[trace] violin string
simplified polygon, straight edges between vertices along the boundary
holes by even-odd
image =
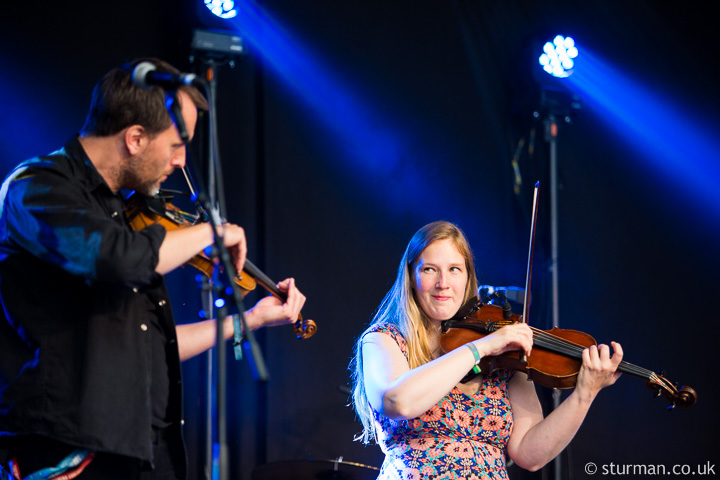
[[[569,356],[575,358],[581,358],[582,352],[586,347],[569,341],[535,328],[530,327],[534,334],[535,341],[540,347],[544,347]],[[621,361],[618,369],[623,372],[656,381],[657,375],[653,372],[625,361]]]
[[[543,348],[575,358],[582,358],[582,351],[587,347],[569,341],[533,327],[530,327],[533,332],[534,338],[534,343]],[[618,368],[622,372],[637,376],[645,379],[663,392],[672,395],[674,399],[678,394],[675,387],[663,377],[655,372],[638,366],[625,361],[621,361]],[[497,323],[495,327],[489,329],[493,331],[502,326],[508,325],[514,322],[504,320]]]
[[[534,335],[534,343],[541,347],[546,348],[554,352],[578,359],[582,358],[582,352],[586,347],[556,336],[534,327],[530,327]],[[637,376],[651,381],[657,383],[659,376],[654,372],[622,360],[618,368],[622,372]],[[494,331],[503,326],[515,323],[509,320],[496,321],[494,327],[489,328],[490,331]]]
[[[246,259],[245,264],[244,270],[254,278],[258,281],[264,285],[264,287],[283,300],[287,300],[286,299],[282,292],[278,289],[273,281],[263,272],[256,267],[250,260]]]

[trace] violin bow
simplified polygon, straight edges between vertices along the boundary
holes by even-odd
[[[522,317],[522,322],[528,324],[529,306],[531,284],[533,256],[535,234],[536,228],[537,212],[539,188],[540,181],[537,181],[534,187],[533,203],[530,234],[526,278]],[[523,363],[527,361],[526,355],[523,353],[522,359]]]

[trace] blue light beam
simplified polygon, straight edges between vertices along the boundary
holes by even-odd
[[[381,166],[392,167],[397,158],[400,146],[395,134],[384,129],[368,110],[335,79],[333,74],[303,49],[299,41],[283,31],[258,5],[246,1],[238,3],[241,14],[231,21],[237,29],[254,47],[275,71],[316,113],[324,122],[338,134],[351,153],[361,156],[364,164],[373,168]],[[369,166],[367,160],[372,162]]]
[[[672,104],[669,99],[651,91],[650,82],[644,84],[627,77],[583,46],[582,63],[578,63],[573,75],[564,80],[582,95],[585,103],[595,106],[598,111],[605,114],[605,120],[615,128],[640,155],[656,170],[661,173],[673,184],[694,199],[696,204],[704,205],[720,220],[720,165],[719,159],[720,144],[713,136],[713,132],[704,132],[701,127],[701,119]]]
[[[2,155],[0,162],[0,178],[4,177],[14,166],[26,159],[42,154],[47,154],[58,148],[69,136],[67,129],[68,113],[64,113],[59,119],[48,114],[48,106],[60,112],[75,112],[69,100],[73,97],[62,91],[62,85],[48,83],[41,72],[36,71],[36,62],[24,59],[19,60],[0,54],[0,64],[6,66],[7,71],[14,71],[15,75],[4,74],[0,78],[0,99],[3,109],[0,119],[0,151]]]
[[[437,196],[446,199],[444,212],[460,210],[458,201],[451,205],[454,194],[437,178],[437,161],[418,156],[402,137],[402,133],[389,128],[379,115],[368,107],[369,103],[358,97],[338,80],[335,74],[302,48],[301,42],[289,35],[258,5],[252,2],[241,1],[236,3],[239,14],[229,22],[244,37],[288,86],[292,88],[331,132],[328,136],[343,152],[344,167],[354,170],[353,176],[363,178],[375,196],[382,196],[383,209],[395,213],[411,213],[419,208],[425,208],[424,215],[430,214],[427,204],[419,207],[417,191],[432,192]]]

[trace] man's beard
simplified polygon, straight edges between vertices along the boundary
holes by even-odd
[[[160,180],[164,174],[151,180],[143,179],[138,175],[138,169],[131,166],[123,171],[123,180],[121,184],[126,188],[137,192],[147,196],[154,196],[158,194],[161,184]],[[136,165],[146,160],[142,158],[135,159]]]
[[[139,178],[133,173],[128,172],[125,179],[126,181],[122,183],[128,187],[125,187],[147,196],[154,196],[158,194],[160,187],[160,183],[159,179],[149,180],[143,180]]]
[[[154,196],[158,194],[160,190],[161,184],[160,179],[154,179],[156,180],[141,183],[136,190],[141,193],[148,196]]]

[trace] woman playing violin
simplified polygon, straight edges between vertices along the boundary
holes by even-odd
[[[354,378],[353,403],[364,429],[359,438],[366,443],[376,440],[386,454],[379,479],[400,479],[507,478],[505,455],[526,470],[538,470],[560,453],[574,437],[595,397],[601,389],[614,383],[621,374],[616,372],[623,355],[621,345],[612,341],[613,355],[607,344],[585,349],[582,354],[582,365],[574,392],[545,419],[533,384],[524,373],[502,370],[476,376],[465,384],[460,381],[484,357],[519,349],[529,356],[534,345],[530,326],[520,323],[512,324],[442,355],[440,351],[441,322],[453,317],[464,303],[475,295],[478,285],[471,251],[462,230],[449,222],[439,221],[424,226],[412,237],[399,266],[397,278],[365,332],[359,337],[353,362]]]

